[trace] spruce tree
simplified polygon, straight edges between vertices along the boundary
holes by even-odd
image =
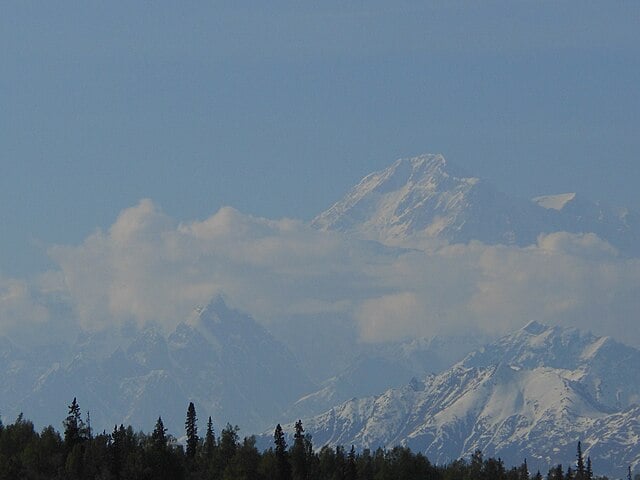
[[[167,439],[166,434],[167,430],[164,426],[163,422],[160,416],[159,416],[154,429],[151,436],[153,446],[158,449],[162,449],[166,448],[167,444]]]
[[[575,478],[574,472],[573,469],[569,466],[568,468],[567,466],[567,471],[564,478],[566,479],[564,480],[574,480]]]
[[[290,451],[292,474],[292,478],[295,480],[306,480],[308,476],[307,454],[306,449],[304,430],[301,420],[298,420],[295,425],[294,443]]]
[[[582,442],[578,441],[576,458],[577,457],[576,465],[576,469],[575,480],[585,480],[585,474],[586,474],[583,456],[582,451],[581,443]]]
[[[186,444],[186,456],[189,458],[194,458],[196,453],[198,443],[197,428],[197,420],[195,408],[193,402],[190,402],[188,407],[185,425],[187,439]]]
[[[529,480],[529,472],[526,457],[518,470],[518,474],[519,480]]]
[[[347,458],[347,462],[345,474],[345,480],[357,480],[357,471],[356,454],[354,445],[352,445]]]
[[[553,476],[548,480],[564,480],[564,474],[562,464],[558,464],[553,471]]]
[[[213,428],[212,419],[210,415],[207,424],[207,429],[206,431],[204,445],[205,455],[207,458],[211,458],[215,447],[215,436]]]
[[[63,423],[64,427],[64,443],[66,448],[71,451],[75,445],[79,444],[82,441],[84,432],[84,425],[81,418],[80,409],[75,396],[70,406],[69,404],[69,411],[67,416]]]
[[[276,480],[291,480],[291,471],[287,451],[287,445],[281,425],[277,424],[274,434],[275,453],[276,461]]]

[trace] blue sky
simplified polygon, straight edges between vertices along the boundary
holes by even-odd
[[[179,220],[204,219],[226,204],[256,216],[309,219],[335,201],[362,176],[400,157],[438,151],[473,174],[488,178],[505,191],[525,196],[572,191],[640,210],[640,120],[640,4],[630,2],[453,2],[430,3],[416,2],[322,2],[321,6],[300,2],[18,2],[3,5],[0,17],[0,223],[0,275],[27,276],[48,268],[46,249],[55,244],[79,244],[97,228],[109,228],[122,210],[150,197],[170,216]]]

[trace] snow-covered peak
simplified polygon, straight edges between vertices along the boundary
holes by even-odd
[[[561,194],[540,196],[533,198],[532,201],[538,205],[546,209],[550,209],[560,211],[570,202],[576,197],[576,193],[565,193]]]
[[[467,175],[440,154],[426,154],[416,157],[397,160],[386,169],[367,175],[341,200],[314,219],[312,223],[316,228],[337,230],[348,232],[360,237],[380,241],[386,244],[401,245],[406,241],[428,237],[435,237],[454,242],[467,242],[474,239],[489,243],[514,243],[527,246],[535,241],[539,232],[544,230],[542,218],[545,211],[529,201],[510,198],[478,178]]]
[[[575,329],[548,326],[531,321],[524,328],[505,336],[438,375],[411,380],[406,386],[389,390],[376,396],[349,400],[320,415],[302,421],[317,445],[353,444],[361,448],[391,447],[400,444],[425,453],[433,462],[444,463],[470,455],[477,449],[488,455],[501,457],[508,464],[515,464],[526,455],[531,466],[542,471],[573,458],[577,439],[582,439],[585,455],[590,455],[598,473],[618,473],[629,464],[640,462],[637,446],[640,430],[636,415],[639,409],[640,351],[618,344],[606,337],[599,338]]]
[[[488,182],[464,173],[440,154],[425,154],[397,160],[387,168],[367,175],[340,200],[313,220],[312,225],[319,229],[343,231],[361,238],[378,241],[388,245],[413,247],[422,243],[426,237],[433,237],[453,243],[466,243],[476,240],[489,244],[513,244],[523,246],[535,244],[540,234],[561,231],[576,233],[594,233],[624,253],[640,254],[640,215],[626,209],[614,208],[598,202],[592,202],[575,193],[539,196],[531,200],[508,195],[495,188]]]
[[[450,163],[440,154],[425,154],[418,157],[399,159],[386,169],[367,175],[340,201],[314,219],[312,223],[318,228],[357,232],[366,238],[386,241],[395,238],[402,238],[417,233],[425,232],[429,235],[437,235],[448,229],[456,229],[465,222],[460,216],[467,208],[470,193],[481,181],[477,178],[466,176]]]

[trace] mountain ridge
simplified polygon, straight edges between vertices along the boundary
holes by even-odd
[[[570,456],[578,439],[582,439],[586,454],[590,455],[600,471],[622,475],[627,465],[640,465],[640,453],[634,448],[640,435],[640,424],[634,414],[640,411],[640,363],[636,363],[640,351],[608,339],[577,330],[546,326],[534,322],[470,354],[445,372],[413,380],[406,385],[371,397],[351,399],[318,416],[302,419],[306,429],[318,445],[354,445],[359,448],[391,447],[400,444],[422,452],[435,463],[446,463],[469,455],[478,448],[488,455],[499,456],[511,465],[521,461],[522,452],[527,452],[530,466],[544,471]],[[616,375],[622,362],[625,366],[624,373]]]

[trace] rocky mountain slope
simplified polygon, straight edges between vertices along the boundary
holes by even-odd
[[[318,416],[303,420],[306,429],[313,437],[316,446],[327,444],[355,445],[360,448],[391,447],[400,443],[423,452],[433,461],[441,463],[467,456],[479,448],[487,455],[500,456],[508,464],[518,464],[526,453],[530,468],[543,470],[574,457],[576,442],[581,439],[586,455],[590,455],[598,472],[622,475],[627,465],[640,465],[640,451],[637,447],[640,436],[640,352],[605,337],[599,338],[576,330],[542,326],[535,322],[471,354],[445,372],[413,380],[403,387],[388,390],[380,395],[350,400]]]

